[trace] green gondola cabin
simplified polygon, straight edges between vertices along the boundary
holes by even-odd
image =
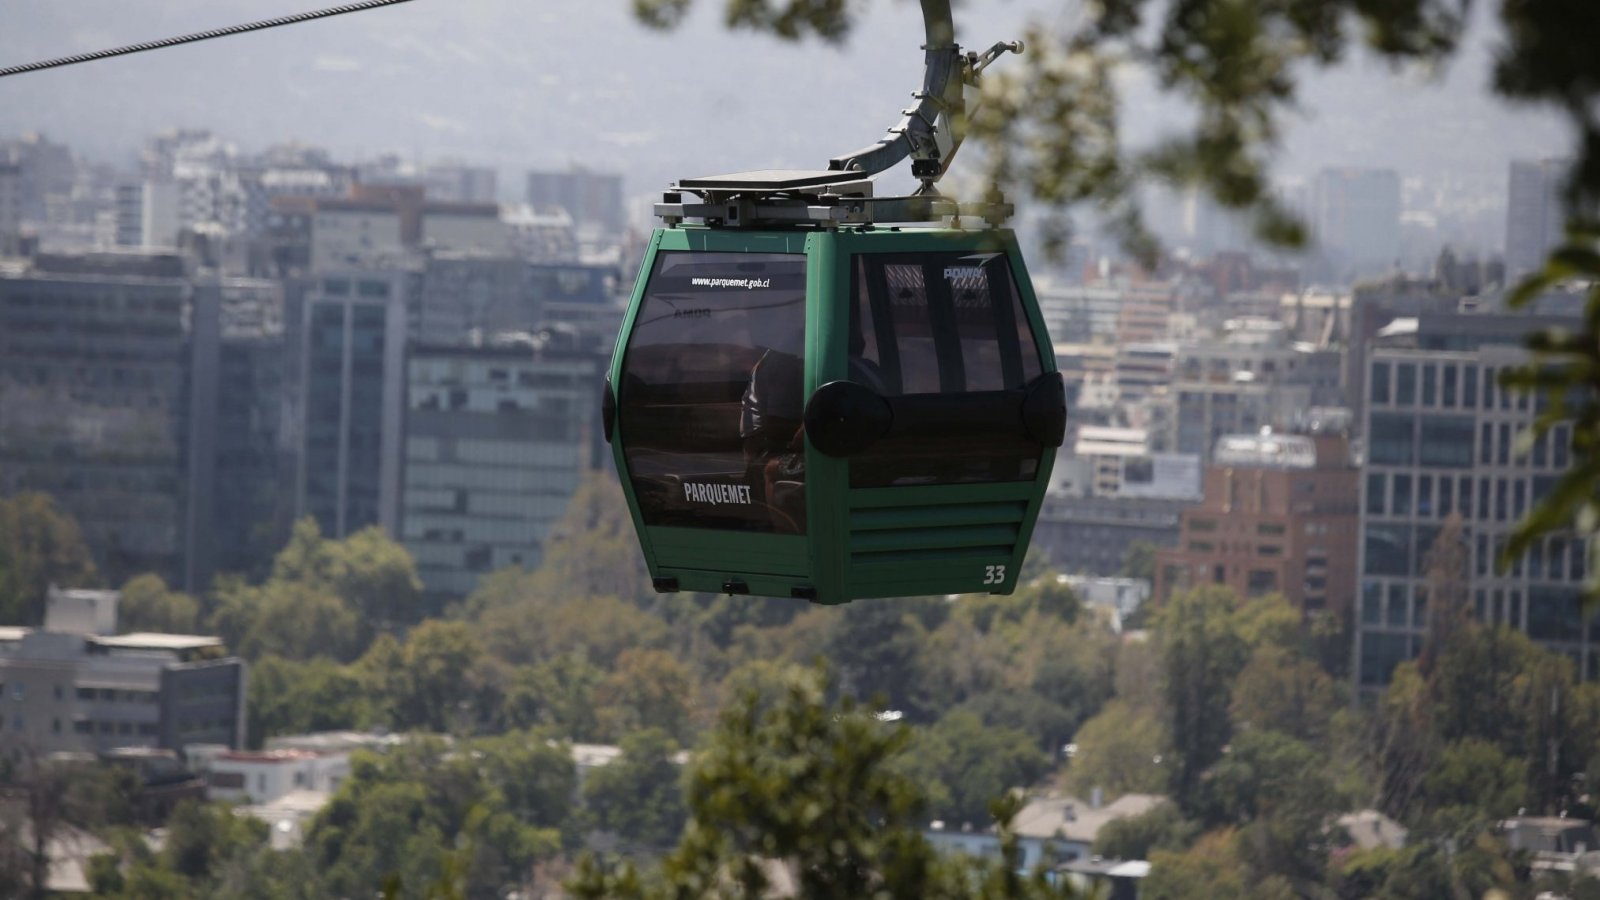
[[[833,604],[859,598],[970,592],[1008,593],[1014,588],[1066,420],[1062,385],[1014,235],[1000,228],[842,226],[745,229],[675,223],[654,233],[620,333],[606,388],[605,427],[656,589],[783,596]]]

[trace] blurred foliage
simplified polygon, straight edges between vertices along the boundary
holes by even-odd
[[[532,733],[512,733],[500,737],[471,741],[454,748],[437,739],[418,738],[378,756],[362,752],[354,756],[351,775],[307,829],[306,850],[329,896],[370,895],[376,885],[392,883],[400,897],[429,897],[450,861],[452,847],[470,848],[464,893],[470,897],[526,883],[537,861],[558,854],[562,845],[561,825],[569,821],[577,780],[567,745]]]
[[[1208,586],[1175,595],[1159,612],[1156,621],[1164,664],[1166,709],[1168,718],[1170,788],[1179,805],[1188,813],[1193,813],[1202,772],[1219,759],[1232,734],[1228,714],[1234,680],[1249,659],[1250,643],[1245,634],[1239,598],[1228,589]]]
[[[924,789],[929,816],[946,822],[952,828],[964,825],[979,827],[989,822],[989,803],[1013,789],[1028,789],[1051,768],[1051,757],[1037,749],[1030,733],[1013,728],[988,726],[973,712],[959,708],[945,715],[929,728],[918,731],[902,765],[905,772]]]
[[[1148,860],[1153,849],[1180,850],[1189,845],[1202,832],[1198,823],[1185,819],[1174,804],[1161,803],[1141,815],[1112,820],[1101,827],[1092,847],[1094,853],[1108,859]]]
[[[1169,744],[1166,724],[1159,710],[1113,700],[1107,704],[1077,732],[1074,738],[1075,750],[1066,770],[1066,784],[1075,795],[1083,797],[1100,788],[1111,801],[1126,793],[1156,794],[1164,791],[1168,777]]]
[[[904,725],[888,725],[847,696],[830,702],[834,690],[821,671],[792,668],[778,672],[764,687],[748,686],[722,711],[716,728],[696,756],[688,777],[689,822],[681,840],[656,869],[641,873],[631,862],[614,867],[587,856],[567,888],[578,898],[757,897],[773,891],[804,898],[920,897],[935,898],[1032,898],[1071,896],[1071,889],[1049,885],[1043,869],[1021,873],[1019,848],[1008,826],[1021,804],[1012,798],[992,806],[1001,827],[1001,859],[938,855],[921,835],[925,799],[915,779],[899,774],[894,764],[911,737]]]
[[[358,656],[376,634],[412,625],[424,615],[422,586],[410,554],[374,526],[342,540],[324,540],[314,519],[308,517],[296,523],[287,546],[276,557],[270,578],[257,586],[233,577],[219,578],[210,595],[208,626],[232,648],[248,660],[271,654],[288,659],[305,660],[323,656],[346,662]]]
[[[161,632],[185,634],[196,633],[201,606],[195,598],[185,593],[172,591],[160,576],[147,573],[130,578],[120,589],[121,597],[117,610],[118,630],[123,633],[144,632]]]
[[[1248,213],[1260,238],[1290,247],[1304,241],[1304,227],[1275,199],[1268,174],[1287,120],[1297,113],[1302,78],[1365,53],[1399,68],[1434,74],[1448,62],[1462,42],[1472,5],[1470,0],[1299,0],[1290,3],[1261,0],[1105,0],[1092,4],[1067,6],[1059,16],[1042,16],[1022,36],[1028,51],[1022,60],[984,73],[983,103],[972,120],[973,131],[983,143],[990,181],[1057,209],[1087,205],[1120,230],[1130,248],[1148,257],[1155,251],[1143,228],[1134,186],[1152,182],[1199,190],[1224,207]],[[1511,100],[1555,106],[1575,125],[1577,168],[1571,192],[1574,210],[1592,209],[1600,191],[1600,65],[1584,37],[1600,28],[1600,11],[1592,3],[1509,0],[1498,7],[1505,38],[1498,48],[1494,88]],[[790,39],[844,40],[861,8],[840,0],[723,0],[725,22]],[[1129,147],[1121,133],[1125,86],[1142,75],[1185,105],[1186,114],[1168,118],[1166,135],[1152,147]],[[690,0],[633,0],[640,20],[655,27],[675,27],[693,4]],[[968,36],[975,46],[1016,35],[978,35]],[[1057,216],[1055,236],[1067,237],[1067,219]]]
[[[1124,577],[1143,579],[1153,584],[1155,579],[1156,553],[1160,548],[1152,542],[1143,540],[1135,540],[1129,544],[1125,555],[1120,574]]]
[[[1276,644],[1266,644],[1257,648],[1236,678],[1228,714],[1235,730],[1271,730],[1311,744],[1324,744],[1335,715],[1347,702],[1341,689],[1314,661]]]
[[[53,498],[41,493],[22,493],[9,497],[0,497],[0,623],[35,626],[42,623],[48,587],[52,585],[62,588],[92,588],[100,585],[98,572],[76,521],[57,506]]]
[[[1581,286],[1586,296],[1582,316],[1573,327],[1553,327],[1533,333],[1525,341],[1533,356],[1527,364],[1501,371],[1501,385],[1533,393],[1538,414],[1531,428],[1519,437],[1519,452],[1527,453],[1536,441],[1553,441],[1559,436],[1551,432],[1559,425],[1570,424],[1568,446],[1573,464],[1514,528],[1500,551],[1498,563],[1502,571],[1548,536],[1572,527],[1586,544],[1584,588],[1591,605],[1600,599],[1600,222],[1570,225],[1565,243],[1554,250],[1543,268],[1526,279],[1509,298],[1511,307],[1537,311],[1539,297],[1559,288]],[[1579,164],[1600,177],[1600,135],[1592,123],[1585,137],[1586,154]],[[1600,185],[1584,183],[1592,201],[1600,192]],[[1539,4],[1513,2],[1506,6],[1526,9]]]
[[[680,746],[667,732],[655,727],[631,733],[620,742],[621,757],[589,774],[583,783],[583,798],[594,812],[596,825],[635,845],[650,849],[666,849],[676,843],[688,816],[680,782],[682,773],[674,758]]]

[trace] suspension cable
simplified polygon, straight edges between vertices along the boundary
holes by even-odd
[[[248,32],[261,30],[402,3],[411,0],[362,0],[354,3],[308,12],[301,13],[114,48],[45,60],[16,66],[0,67],[0,77],[15,75],[185,44]]]

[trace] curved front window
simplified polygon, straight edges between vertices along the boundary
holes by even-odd
[[[853,260],[848,377],[885,397],[935,403],[964,395],[986,395],[995,403],[1021,405],[1022,389],[1042,372],[1040,356],[1005,254],[1000,252],[859,253]],[[954,429],[933,439],[917,433],[884,438],[850,460],[850,486],[857,488],[1033,480],[1044,448],[1016,427],[1004,429]]]
[[[659,251],[626,345],[618,397],[619,429],[628,472],[644,522],[649,525],[799,534],[805,531],[804,444],[802,431],[805,328],[805,256],[795,254]]]

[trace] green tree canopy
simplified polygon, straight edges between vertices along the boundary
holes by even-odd
[[[7,498],[0,497],[0,622],[23,625],[36,625],[42,622],[47,590],[51,584],[64,588],[90,588],[99,586],[99,574],[76,521],[57,506],[53,498],[41,493],[23,493]]]
[[[145,631],[176,633],[195,633],[200,611],[199,602],[187,594],[170,590],[165,581],[158,575],[148,573],[134,577],[123,585],[118,610],[118,629],[124,633]]]
[[[313,820],[306,834],[306,850],[323,879],[329,896],[369,896],[385,883],[395,885],[398,897],[434,896],[434,886],[451,882],[457,861],[451,847],[465,848],[462,890],[469,896],[494,895],[529,882],[535,863],[560,851],[560,834],[553,824],[567,820],[576,783],[573,762],[564,744],[551,744],[535,733],[514,733],[496,739],[465,742],[453,749],[437,739],[416,739],[379,757],[362,751],[352,759],[352,772],[326,807]]]
[[[284,734],[300,734],[317,731],[366,728],[373,723],[375,695],[371,685],[354,667],[341,665],[325,657],[303,662],[292,661],[268,654],[252,664],[248,681],[248,742],[258,747],[269,737]]]
[[[906,771],[924,786],[930,799],[929,814],[950,823],[980,827],[990,821],[990,802],[1012,790],[1027,790],[1049,769],[1051,758],[1038,750],[1029,734],[1006,727],[987,726],[975,713],[959,709],[944,716],[932,726],[918,731],[905,760]]]
[[[288,659],[308,659],[324,656],[347,662],[361,654],[378,632],[402,628],[418,621],[422,614],[422,587],[410,554],[376,528],[366,529],[338,542],[323,538],[314,519],[307,517],[296,523],[288,543],[275,559],[271,576],[261,585],[251,585],[238,578],[220,578],[213,592],[213,605],[207,624],[248,660],[271,653]]]
[[[1102,789],[1110,800],[1126,793],[1158,793],[1165,789],[1169,778],[1170,758],[1165,722],[1157,711],[1141,706],[1135,706],[1118,699],[1107,703],[1103,709],[1080,728],[1072,740],[1076,748],[1066,771],[1066,784],[1075,795],[1086,797],[1096,788]]]
[[[1328,737],[1328,730],[1343,702],[1339,688],[1315,662],[1279,645],[1268,644],[1257,647],[1235,682],[1230,710],[1235,729],[1251,729],[1276,731],[1306,742],[1319,743]]]
[[[1233,681],[1249,659],[1250,646],[1241,626],[1239,598],[1226,588],[1204,587],[1176,595],[1158,612],[1157,627],[1164,663],[1169,736],[1172,743],[1171,787],[1181,806],[1190,810],[1202,772],[1219,758],[1232,733],[1228,717]]]
[[[823,675],[815,670],[786,669],[765,693],[754,685],[741,691],[724,709],[715,731],[693,760],[688,779],[689,822],[677,847],[665,857],[659,870],[643,875],[631,865],[612,868],[586,857],[568,889],[579,898],[761,897],[779,876],[792,885],[795,896],[829,900],[872,896],[950,898],[1040,898],[1070,895],[1070,889],[1049,886],[1042,872],[1022,876],[1014,836],[1002,829],[1003,859],[994,862],[974,857],[939,857],[922,837],[925,801],[915,781],[899,773],[894,763],[910,738],[906,727],[884,724],[847,694],[832,704],[828,699],[834,692]],[[1013,803],[999,807],[1006,823],[1017,807]]]
[[[599,827],[615,833],[625,840],[646,848],[665,849],[675,844],[687,818],[687,809],[684,801],[681,770],[674,758],[680,747],[665,730],[652,728],[632,733],[622,740],[620,758],[590,773],[583,784],[583,796]]]
[[[366,628],[380,630],[405,626],[420,620],[424,614],[422,586],[410,554],[376,526],[365,528],[341,540],[323,539],[315,519],[308,516],[295,523],[288,545],[275,558],[271,581],[320,586],[352,607]]]
[[[603,731],[616,737],[644,728],[660,729],[676,740],[686,740],[689,734],[695,679],[689,668],[672,654],[660,650],[628,649],[618,655],[613,672],[599,684],[594,695]]]
[[[1094,853],[1108,859],[1148,860],[1152,851],[1159,849],[1172,851],[1181,850],[1197,838],[1201,830],[1198,824],[1185,819],[1173,803],[1161,803],[1142,814],[1113,820],[1104,824],[1096,836],[1093,847]]]

